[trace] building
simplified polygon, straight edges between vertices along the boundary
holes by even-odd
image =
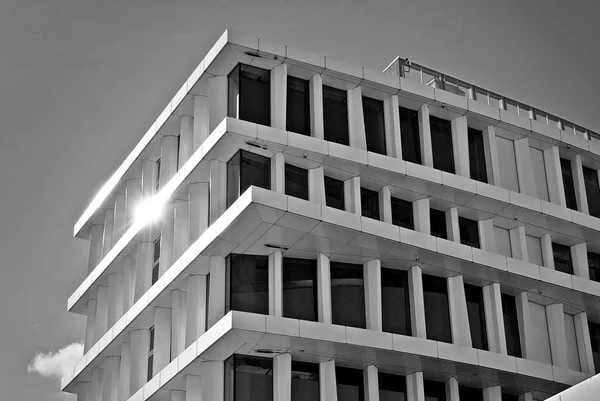
[[[203,400],[290,400],[529,401],[546,399],[600,372],[600,141],[596,133],[553,115],[403,59],[397,59],[382,73],[233,31],[225,32],[77,221],[73,235],[90,241],[88,276],[68,300],[68,310],[87,316],[85,355],[61,385],[84,401]]]

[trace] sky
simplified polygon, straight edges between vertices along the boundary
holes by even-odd
[[[310,0],[279,1],[269,0],[219,1],[168,0],[1,0],[0,5],[0,401],[33,401],[70,399],[60,394],[59,376],[80,355],[86,318],[66,311],[66,302],[86,274],[88,242],[71,237],[74,223],[103,183],[124,159],[223,31],[231,28],[381,71],[398,55],[548,111],[600,132],[599,36],[600,1],[514,0],[448,0],[432,1],[374,0],[352,1]]]

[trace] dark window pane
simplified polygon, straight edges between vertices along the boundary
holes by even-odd
[[[598,180],[598,171],[585,167],[583,167],[583,173],[590,215],[600,218],[600,188]]]
[[[310,136],[310,102],[309,81],[291,76],[287,76],[287,83],[286,128],[289,131]]]
[[[587,255],[588,257],[589,275],[591,280],[596,281],[600,281],[600,255],[595,253],[590,252],[589,251]]]
[[[431,235],[435,236],[440,238],[447,239],[447,234],[446,219],[445,212],[434,209],[430,209],[430,221]]]
[[[487,175],[483,136],[482,131],[477,130],[472,128],[468,128],[469,159],[470,163],[470,176],[472,179],[487,183]]]
[[[403,376],[396,375],[379,372],[378,374],[379,388],[379,401],[406,401],[406,378]]]
[[[153,258],[153,262],[155,262],[159,261],[160,257],[161,243],[161,236],[158,236],[154,241],[154,247]]]
[[[155,340],[155,328],[153,325],[149,330],[149,352],[151,352],[154,350]]]
[[[569,274],[573,274],[573,264],[572,264],[570,247],[553,242],[552,245],[554,262],[555,266],[555,270],[563,272]]]
[[[234,310],[264,314],[268,314],[268,257],[251,255],[231,254],[229,261],[229,275],[228,279],[229,297],[229,305],[228,310]]]
[[[472,285],[464,284],[469,324],[473,348],[488,350],[486,327],[485,322],[485,314],[482,289],[483,288]]]
[[[480,248],[479,236],[478,225],[477,221],[471,220],[463,217],[459,217],[459,227],[461,243],[476,248]]]
[[[446,401],[446,387],[444,382],[441,382],[429,380],[424,380],[424,389],[425,401]]]
[[[147,381],[150,381],[153,377],[153,355],[151,355],[148,357],[147,376]]]
[[[451,122],[436,117],[430,116],[431,137],[433,156],[433,164],[434,168],[451,173],[455,173],[453,150],[451,127]]]
[[[308,200],[308,170],[288,164],[285,164],[285,191],[286,195],[294,196],[298,198]]]
[[[571,166],[571,162],[565,159],[561,158],[560,161],[561,168],[567,208],[569,208],[573,210],[577,210],[577,206],[575,190],[572,171]]]
[[[411,336],[410,306],[407,272],[395,269],[381,268],[382,295],[382,311],[383,331]]]
[[[433,340],[452,343],[450,320],[447,287],[447,280],[444,278],[426,275],[423,275],[423,286],[425,310],[426,326],[427,338]]]
[[[292,361],[291,368],[291,401],[318,401],[320,397],[319,390],[319,365],[314,363],[301,362],[297,361]]]
[[[361,212],[362,216],[378,220],[380,219],[379,206],[379,197],[377,192],[361,187]]]
[[[403,160],[419,164],[422,164],[420,141],[418,112],[414,110],[406,109],[400,106],[399,110],[400,114],[401,142],[402,150],[402,158]]]
[[[326,206],[332,207],[338,209],[343,210],[345,209],[344,198],[344,182],[327,176],[325,176],[324,180],[326,200]]]
[[[240,177],[241,159],[242,151],[239,151],[228,161],[227,166],[227,186],[226,203],[227,207],[234,203],[240,195]]]
[[[378,100],[366,97],[362,97],[364,122],[365,127],[367,150],[373,152],[385,155],[386,151],[384,116],[383,101]]]
[[[520,339],[516,305],[514,297],[506,294],[502,294],[501,297],[506,338],[508,355],[518,357],[522,357]]]
[[[296,319],[317,321],[317,284],[316,261],[308,259],[283,258],[283,316]]]
[[[271,175],[270,162],[269,158],[246,151],[241,150],[231,158],[227,165],[227,208],[247,189],[252,185],[270,190],[270,179]]]
[[[363,266],[359,265],[336,262],[330,262],[331,276],[331,280],[332,316],[333,324],[337,324],[361,328],[366,328],[364,291]]]
[[[483,401],[483,394],[482,389],[462,386],[459,386],[459,399],[463,400],[474,401]]]
[[[269,401],[273,400],[273,379],[272,375],[273,365],[272,359],[251,357],[235,355],[234,360],[234,401]]]
[[[413,230],[414,226],[412,202],[406,201],[395,197],[391,197],[391,201],[392,221],[393,224],[401,227]]]
[[[151,283],[152,285],[154,284],[158,281],[159,275],[159,265],[157,264],[153,266],[152,271]]]
[[[349,145],[348,119],[347,108],[347,95],[346,91],[341,90],[327,86],[323,86],[323,109],[324,131],[324,139],[330,141],[345,145]]]
[[[228,103],[228,115],[243,120],[259,124],[270,126],[270,71],[242,64],[240,64],[229,74],[228,85],[229,85],[228,92],[229,96]]]
[[[598,324],[588,321],[589,330],[590,334],[591,345],[594,363],[595,371],[600,373],[600,324]]]
[[[502,401],[519,401],[519,397],[516,395],[509,394],[503,393],[502,392],[501,397]]]
[[[363,374],[362,370],[340,367],[336,366],[335,370],[336,372],[337,392],[338,400],[349,401],[364,401],[364,393]]]

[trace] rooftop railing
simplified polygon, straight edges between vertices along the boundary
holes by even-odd
[[[488,90],[418,64],[408,60],[398,57],[383,71],[390,74],[400,76],[411,81],[423,84],[455,94],[485,104],[517,114],[550,126],[555,126],[559,129],[585,138],[589,140],[600,141],[600,134],[552,114],[525,104]]]

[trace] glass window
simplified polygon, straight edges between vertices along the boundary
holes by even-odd
[[[157,280],[158,282],[159,274],[160,257],[161,245],[161,235],[160,235],[154,240],[153,249],[153,263],[151,283],[154,284]]]
[[[333,324],[343,325],[361,328],[366,328],[364,291],[363,266],[360,265],[336,262],[330,262],[331,280],[332,318]]]
[[[435,236],[440,238],[447,239],[447,235],[446,220],[445,212],[434,209],[430,209],[430,225],[431,235]]]
[[[286,195],[293,196],[302,199],[308,200],[308,170],[285,163],[285,191]]]
[[[503,393],[501,395],[501,400],[504,401],[519,401],[519,397],[516,395],[515,395]]]
[[[382,300],[382,315],[383,331],[411,336],[410,306],[408,276],[406,271],[386,268],[381,268],[381,274],[382,292],[381,296]]]
[[[241,150],[233,156],[227,164],[227,207],[234,203],[237,198],[252,185],[270,190],[270,182],[271,174],[270,159],[244,150]]]
[[[482,288],[474,285],[465,284],[464,286],[466,299],[469,324],[473,348],[488,350],[486,327],[485,322],[485,313]]]
[[[463,400],[476,401],[483,401],[483,394],[482,389],[463,386],[459,386],[459,399]]]
[[[269,309],[268,290],[268,256],[233,254],[229,256],[228,283],[229,296],[225,299],[228,299],[229,303],[227,310],[233,310],[264,314],[268,314]]]
[[[319,365],[315,363],[311,363],[296,361],[292,361],[291,366],[291,401],[317,401],[320,399],[319,388]]]
[[[402,157],[403,160],[422,165],[420,141],[419,126],[418,111],[408,109],[401,107],[399,107],[401,135]]]
[[[156,163],[156,183],[155,190],[158,191],[160,187],[161,166],[161,158],[159,158]]]
[[[562,174],[564,188],[567,208],[569,208],[573,210],[577,210],[577,204],[572,170],[571,166],[571,162],[565,159],[560,158],[560,162]]]
[[[325,190],[326,200],[326,206],[327,206],[342,210],[345,210],[344,195],[344,182],[327,176],[325,176],[324,179]]]
[[[383,101],[362,96],[364,122],[365,126],[366,140],[367,150],[371,152],[378,153],[384,155],[386,154],[385,127],[384,120],[384,110]]]
[[[459,227],[461,243],[476,248],[480,248],[479,234],[478,227],[478,222],[473,220],[468,219],[463,217],[459,217]]]
[[[392,224],[409,229],[414,230],[414,222],[413,215],[412,202],[401,199],[395,197],[391,197]]]
[[[589,274],[591,280],[600,282],[600,255],[595,253],[589,252],[587,254],[588,258]]]
[[[446,278],[427,275],[423,275],[423,292],[425,309],[426,329],[428,339],[450,343],[452,342],[450,321],[448,295],[447,288],[447,282]]]
[[[487,173],[485,155],[483,136],[483,132],[472,128],[468,128],[468,143],[469,149],[470,171],[470,176],[472,179],[487,183]]]
[[[344,145],[349,145],[348,119],[347,102],[347,95],[346,91],[323,85],[322,89],[323,91],[323,109],[324,131],[324,139]]]
[[[453,150],[451,126],[451,122],[430,115],[431,141],[432,141],[433,163],[434,168],[451,173],[455,173]]]
[[[600,372],[600,324],[598,324],[588,321],[593,358],[594,362],[595,372]]]
[[[553,255],[555,267],[555,270],[563,272],[569,274],[573,274],[573,264],[572,264],[570,247],[553,242],[552,245]]]
[[[516,303],[514,297],[506,294],[501,294],[501,298],[506,338],[508,355],[522,358],[520,339]]]
[[[377,192],[361,187],[361,212],[362,216],[378,220],[380,219],[379,204],[379,197]]]
[[[310,128],[310,100],[309,81],[291,76],[287,76],[287,83],[286,128],[289,131],[309,136],[311,135]]]
[[[583,173],[586,192],[589,210],[590,215],[600,218],[600,188],[598,180],[598,171],[588,168],[584,166],[583,169]]]
[[[258,124],[270,126],[271,122],[270,109],[270,71],[255,67],[242,64],[238,64],[230,74],[228,78],[228,116],[251,122]]]
[[[404,376],[389,374],[380,372],[378,373],[379,391],[379,401],[406,401],[406,379]]]
[[[364,398],[363,370],[347,368],[336,366],[335,369],[336,373],[337,391],[338,400],[349,401],[363,401]]]
[[[304,320],[317,321],[317,273],[316,260],[289,258],[283,258],[283,316],[285,317]]]
[[[431,380],[424,380],[424,389],[425,401],[446,401],[446,387],[444,382],[440,382]]]
[[[225,362],[225,399],[229,401],[273,401],[273,359],[252,357],[241,355],[234,355]]]
[[[150,336],[149,343],[148,361],[147,372],[147,381],[151,380],[153,376],[153,355],[154,351],[155,335],[155,328],[153,325],[149,330],[149,338]]]

